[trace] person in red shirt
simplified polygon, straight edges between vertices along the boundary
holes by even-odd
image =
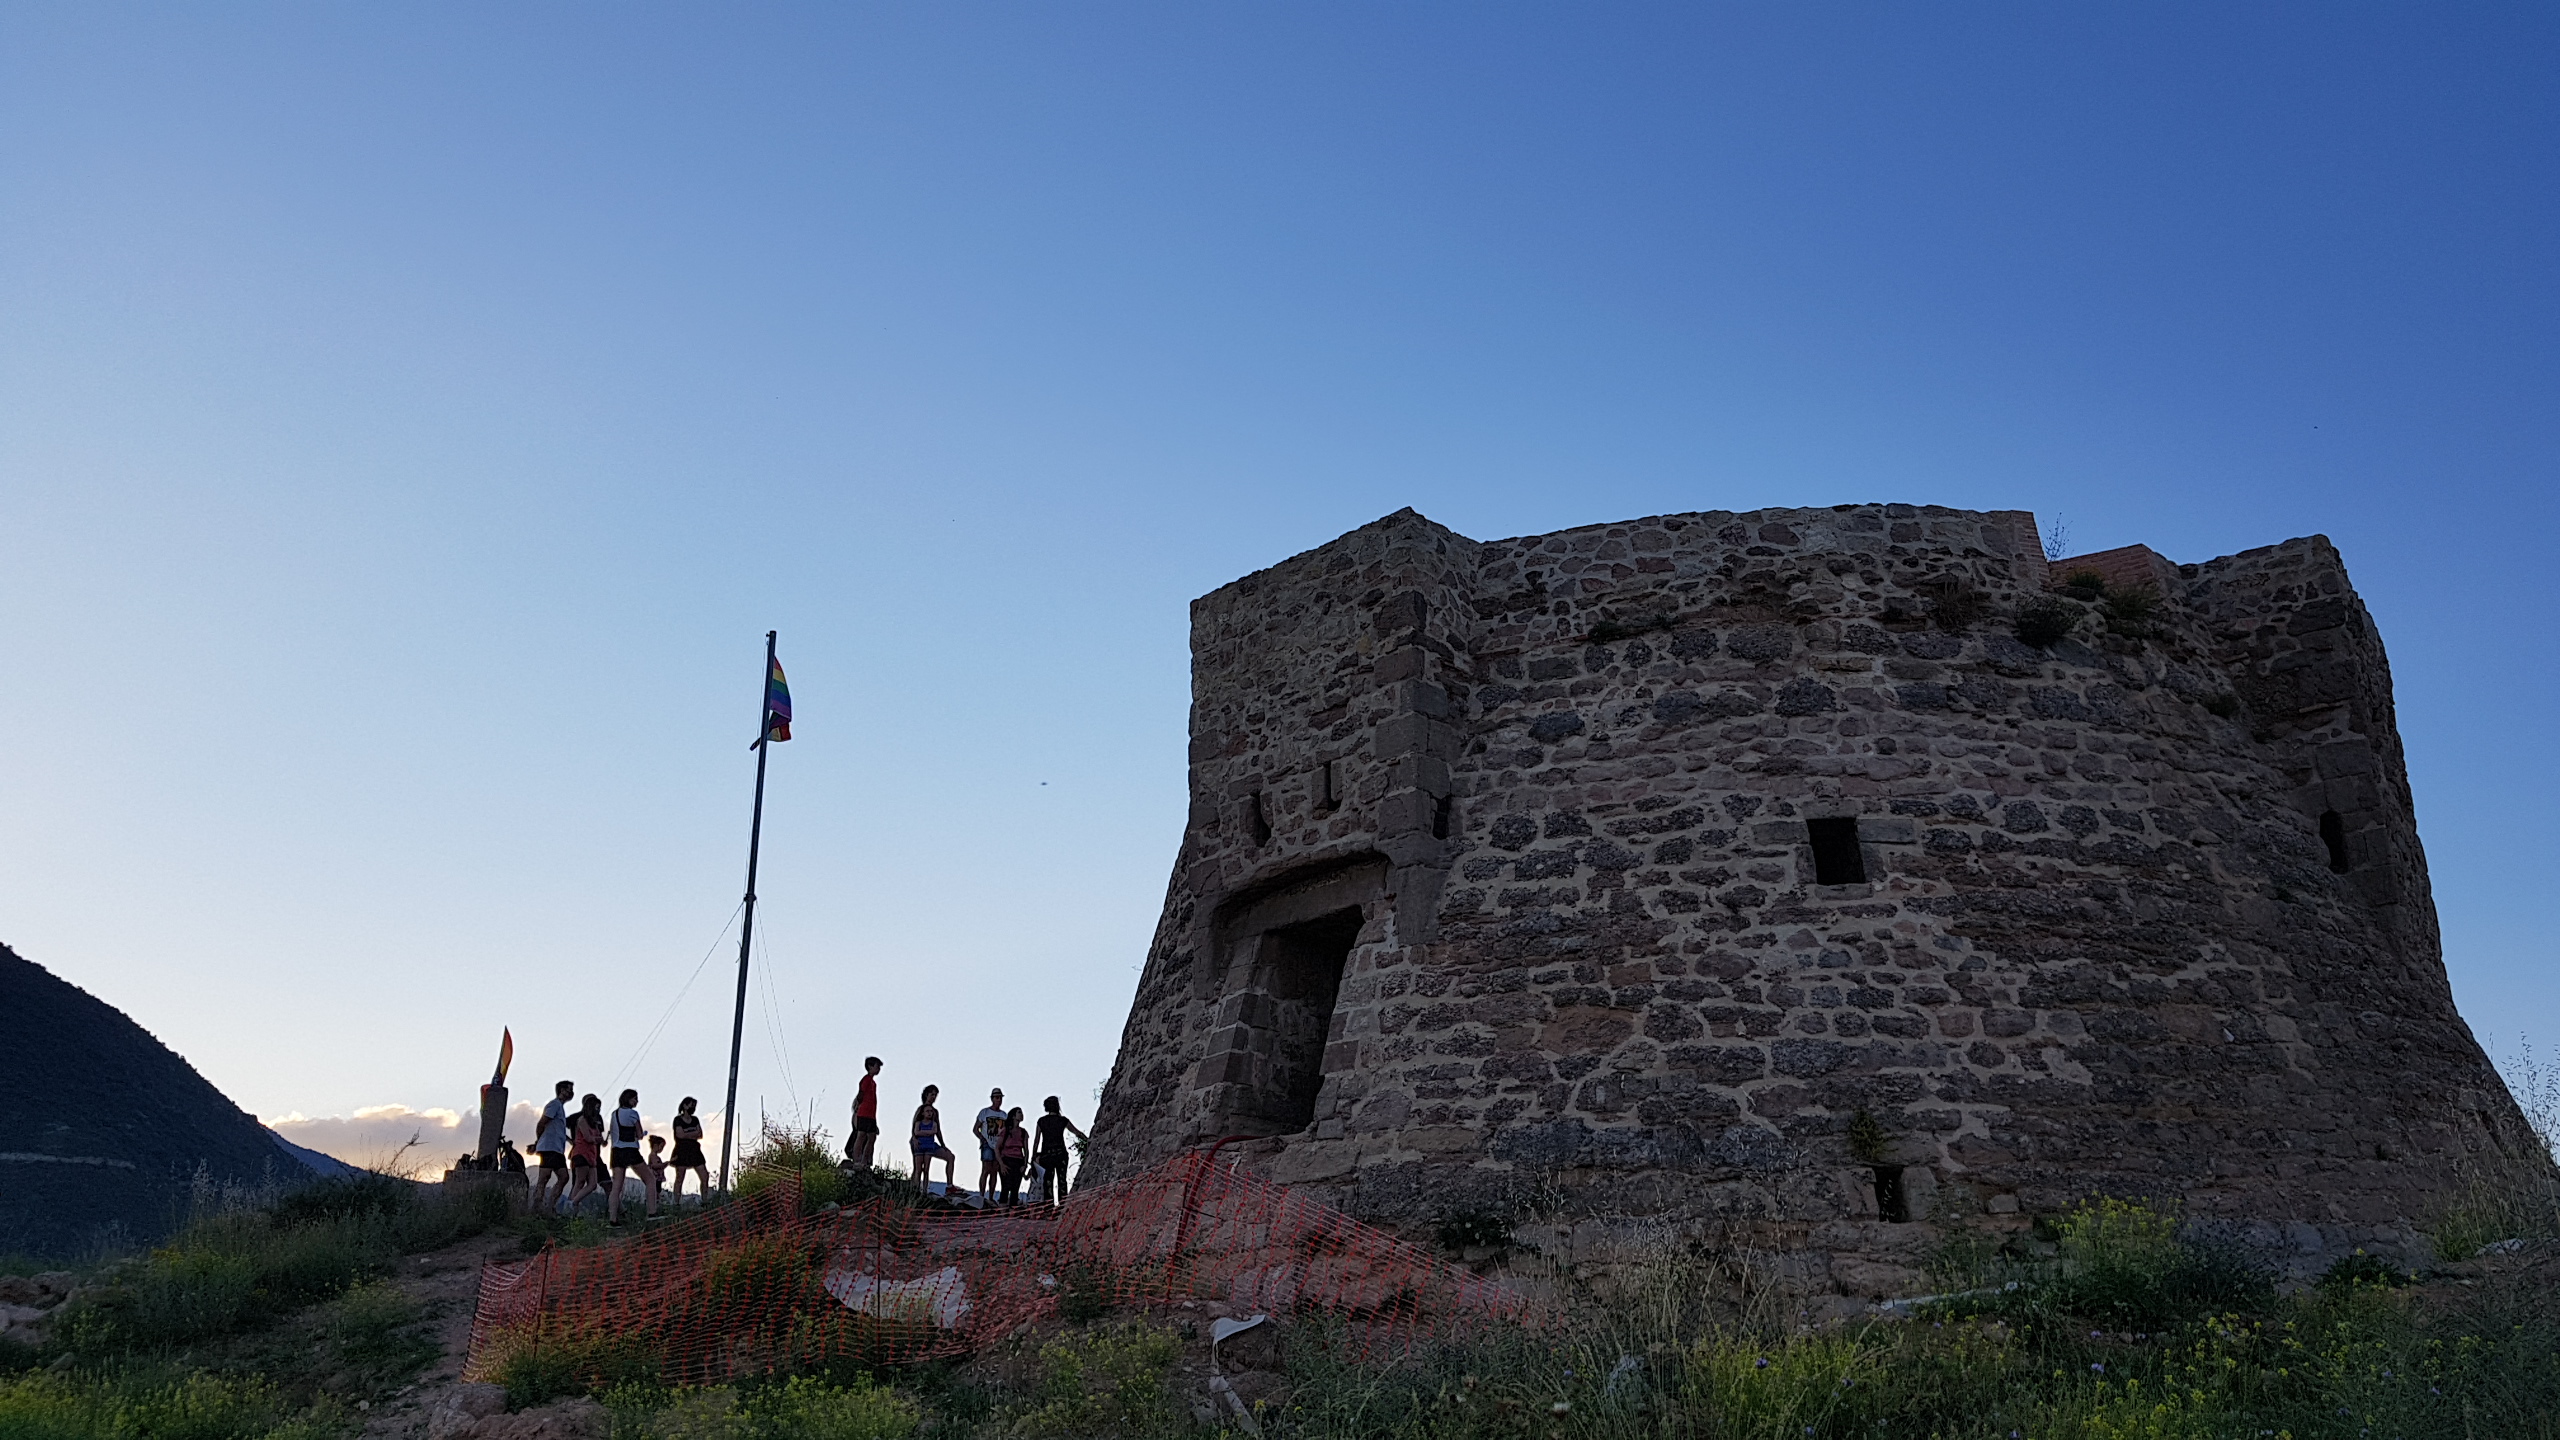
[[[874,1163],[874,1149],[879,1133],[876,1077],[883,1069],[883,1062],[877,1056],[864,1059],[865,1072],[859,1083],[853,1108],[852,1130],[847,1147],[848,1159],[861,1170],[870,1170]]]

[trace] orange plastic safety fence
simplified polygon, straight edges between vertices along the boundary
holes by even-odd
[[[1532,1319],[1520,1293],[1467,1272],[1310,1198],[1193,1152],[1147,1175],[1091,1188],[1056,1208],[1027,1206],[978,1212],[919,1209],[876,1199],[839,1211],[803,1217],[796,1174],[785,1173],[751,1197],[614,1246],[546,1251],[528,1261],[485,1266],[465,1374],[491,1380],[518,1362],[591,1381],[644,1374],[667,1384],[700,1384],[850,1361],[876,1367],[958,1355],[1081,1301],[1099,1309],[1213,1300],[1232,1313],[1331,1316],[1355,1353],[1405,1350],[1431,1332],[1498,1319]]]

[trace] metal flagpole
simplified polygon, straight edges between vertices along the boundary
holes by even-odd
[[[744,1014],[748,993],[748,969],[756,900],[756,878],[760,844],[761,813],[771,732],[770,685],[776,658],[777,631],[768,631],[766,665],[759,684],[759,737],[755,746],[758,758],[746,889],[743,907],[744,917],[738,961],[738,983],[726,1090],[719,1188],[726,1193],[730,1182]]]

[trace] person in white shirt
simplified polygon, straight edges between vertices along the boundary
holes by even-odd
[[[534,1214],[544,1213],[546,1194],[555,1202],[566,1193],[568,1182],[566,1154],[568,1142],[568,1106],[575,1093],[574,1081],[562,1080],[555,1085],[555,1098],[543,1108],[533,1146],[539,1163],[532,1182],[531,1205]]]
[[[990,1091],[990,1104],[976,1114],[971,1133],[980,1141],[981,1167],[978,1190],[985,1199],[992,1200],[996,1194],[1001,1175],[998,1147],[1007,1122],[1007,1112],[1004,1106],[1004,1092],[999,1088]]]
[[[635,1175],[643,1181],[647,1193],[646,1218],[655,1218],[659,1212],[660,1192],[658,1175],[643,1158],[642,1147],[649,1136],[637,1107],[637,1090],[627,1089],[620,1093],[619,1106],[612,1114],[608,1126],[611,1183],[608,1195],[608,1218],[611,1225],[621,1225],[620,1209],[626,1175]]]

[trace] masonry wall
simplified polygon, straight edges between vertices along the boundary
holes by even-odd
[[[1851,1254],[1894,1249],[1886,1219],[2048,1212],[2095,1193],[2179,1195],[2197,1212],[2315,1231],[2321,1245],[2400,1234],[2442,1196],[2464,1155],[2530,1146],[2514,1105],[2451,1004],[2379,638],[2324,538],[2178,567],[2138,548],[2046,565],[2031,515],[1875,505],[1667,516],[1479,545],[1405,510],[1195,603],[1192,813],[1095,1135],[1097,1179],[1231,1136],[1252,1164],[1390,1223],[1469,1204],[1660,1220],[1726,1215],[1799,1230],[1858,1289]],[[1312,1115],[1273,1097],[1287,1062],[1272,957],[1350,928]],[[1816,884],[1809,819],[1852,826],[1864,882]],[[2086,568],[2155,598],[2151,615],[2114,614],[2047,588]],[[2040,608],[2072,622],[2068,637],[2040,648],[2018,639],[2017,616]],[[1917,1277],[1867,1262],[1868,1289]]]

